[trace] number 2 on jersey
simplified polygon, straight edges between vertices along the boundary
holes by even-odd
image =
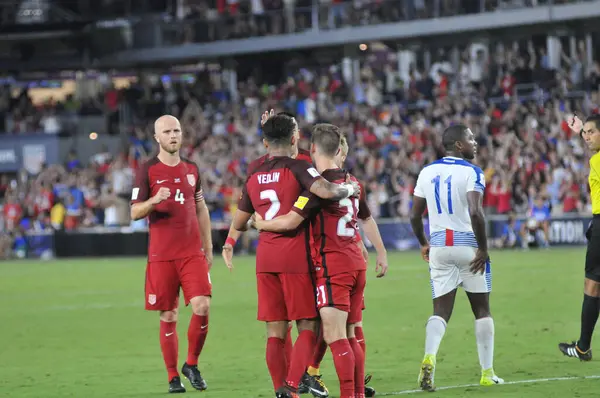
[[[347,198],[339,201],[340,207],[346,208],[347,212],[344,216],[339,219],[337,229],[337,235],[344,237],[353,237],[356,231],[355,228],[348,228],[347,225],[348,223],[352,222],[354,216],[355,208],[351,199]],[[359,205],[358,199],[354,199],[356,207],[357,209]]]
[[[438,175],[431,181],[434,185],[434,191],[437,211],[438,215],[442,213],[440,193],[440,187],[441,177],[442,176]],[[449,214],[453,214],[451,183],[452,176],[450,174],[444,181],[445,184],[447,184],[447,206]]]
[[[275,190],[269,189],[271,190],[260,191],[260,200],[269,200],[271,204],[265,214],[264,219],[268,221],[273,219],[276,216],[280,209],[280,203],[279,199]]]

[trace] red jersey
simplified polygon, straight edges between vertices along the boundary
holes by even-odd
[[[301,149],[299,147],[298,154],[296,157],[296,159],[301,160],[303,160],[311,164],[313,163],[309,150]]]
[[[305,190],[309,190],[312,184],[321,177],[314,167],[301,160],[293,159],[289,157],[267,157],[249,176],[245,184],[238,206],[240,210],[249,213],[257,212],[266,220],[270,220],[279,215],[287,214],[294,205],[300,194]],[[297,229],[283,234],[264,231],[260,232],[256,258],[256,273],[311,273],[311,262],[309,248],[309,226],[307,221]]]
[[[196,203],[204,200],[198,166],[194,163],[182,158],[179,164],[172,167],[164,164],[156,157],[141,165],[136,176],[136,180],[132,193],[132,204],[143,202],[154,196],[160,188],[165,187],[170,189],[170,197],[156,206],[149,216],[149,239],[148,258],[150,262],[157,261],[167,261],[194,256],[201,254],[201,240],[198,221],[196,213]]]
[[[323,200],[305,191],[292,209],[304,217],[315,216],[312,220],[312,232],[315,246],[318,250],[314,260],[317,273],[324,277],[340,273],[358,270],[366,270],[367,266],[359,246],[358,219],[368,219],[371,215],[366,200],[365,191],[361,189],[361,199],[347,198],[339,201]],[[345,183],[347,172],[341,169],[329,169],[324,172],[322,176],[329,181],[335,183]],[[352,175],[352,181],[358,181]]]

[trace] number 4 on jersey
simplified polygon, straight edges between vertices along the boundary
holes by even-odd
[[[185,200],[185,198],[183,192],[182,193],[180,189],[177,189],[174,199],[175,201],[181,203],[179,204],[184,204]]]

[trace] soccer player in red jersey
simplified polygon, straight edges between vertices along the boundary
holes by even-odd
[[[179,289],[183,290],[186,305],[191,303],[193,313],[188,330],[188,355],[181,371],[195,389],[206,390],[207,386],[197,367],[198,359],[204,345],[208,331],[208,321],[211,293],[211,282],[209,272],[212,262],[212,245],[210,216],[204,200],[198,165],[180,157],[179,151],[182,143],[182,133],[179,121],[174,116],[164,115],[155,121],[155,138],[159,145],[159,154],[141,166],[137,173],[132,195],[131,219],[136,220],[149,217],[149,244],[145,286],[145,309],[160,312],[160,344],[168,375],[170,393],[186,392],[177,370],[178,350],[177,322]]]
[[[297,397],[297,388],[311,358],[314,349],[317,312],[315,300],[312,260],[310,254],[308,225],[286,234],[260,233],[256,257],[258,302],[258,320],[266,322],[268,335],[266,359],[277,397],[282,398]],[[269,156],[248,178],[233,221],[234,228],[240,231],[245,229],[253,213],[258,213],[268,220],[291,209],[300,193],[307,189],[315,195],[335,200],[341,200],[359,192],[358,184],[336,184],[326,181],[310,164],[290,157],[296,152],[298,127],[294,118],[287,115],[276,115],[268,119],[263,128],[263,133]],[[293,349],[289,369],[286,364],[284,347],[289,321],[296,321],[299,334]]]
[[[233,269],[233,250],[236,243],[241,236],[242,232],[235,229],[232,222],[226,241],[222,249],[222,256],[227,267],[231,270]],[[285,343],[286,362],[288,367],[291,359],[293,344],[291,335],[292,327],[292,322],[289,322],[288,331],[286,336]],[[309,151],[299,148],[296,144],[294,152],[291,157],[296,159],[305,161],[312,165],[312,160]],[[266,154],[261,157],[251,162],[248,167],[247,176],[251,176],[254,170],[264,163],[270,155]],[[261,117],[261,126],[263,126],[269,118],[275,116],[275,110],[271,110],[263,113]],[[300,141],[300,137],[299,130],[297,130],[295,134],[296,141]],[[293,116],[282,111],[279,115]]]
[[[378,278],[385,276],[388,269],[387,252],[384,245],[377,225],[373,217],[360,220],[366,236],[375,248],[377,253],[375,270]],[[312,391],[316,390],[322,393],[312,395],[324,397],[327,396],[327,391],[321,378],[320,365],[327,349],[327,345],[322,336],[318,337],[312,363],[307,370],[308,377],[304,378],[302,382],[310,387]],[[337,166],[343,168],[349,149],[346,137],[342,135],[340,146],[340,150],[334,159]],[[362,348],[366,359],[366,342],[363,331],[362,321],[355,323],[354,331],[358,343]],[[359,234],[357,234],[358,244],[365,259],[368,264],[368,252]],[[366,398],[375,396],[376,392],[374,388],[365,385],[364,389]],[[369,382],[371,378],[370,374],[365,376],[365,384]],[[366,309],[363,296],[362,310]]]
[[[341,398],[364,397],[364,353],[354,334],[354,325],[362,320],[362,310],[364,289],[366,282],[366,263],[358,244],[357,233],[357,218],[366,219],[371,215],[363,196],[359,199],[347,198],[340,200],[322,200],[305,191],[298,199],[291,210],[285,216],[264,219],[257,213],[255,224],[259,230],[283,233],[289,233],[304,224],[304,220],[313,215],[314,210],[320,209],[313,220],[313,235],[318,252],[315,261],[315,269],[317,273],[317,303],[321,317],[325,341],[330,346],[340,383]],[[318,124],[313,129],[311,152],[317,168],[328,181],[341,183],[347,180],[347,173],[338,167],[335,162],[335,157],[339,150],[341,135],[339,128],[329,124]]]

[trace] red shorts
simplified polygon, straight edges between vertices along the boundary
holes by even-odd
[[[314,281],[311,274],[272,273],[257,273],[258,311],[257,319],[264,322],[285,321],[292,321],[304,319],[312,319],[318,316],[316,307]]]
[[[149,262],[147,265],[145,287],[145,310],[151,310],[168,311],[178,308],[179,291],[181,286],[184,294],[185,304],[188,305],[190,300],[194,297],[201,296],[211,296],[212,290],[210,276],[204,255],[199,255],[170,261]]]
[[[362,311],[364,304],[364,293],[366,282],[366,270],[360,270],[341,273],[326,277],[319,278],[317,282],[317,305],[319,309],[325,307],[332,307],[348,313],[348,323],[356,323],[362,321]]]

